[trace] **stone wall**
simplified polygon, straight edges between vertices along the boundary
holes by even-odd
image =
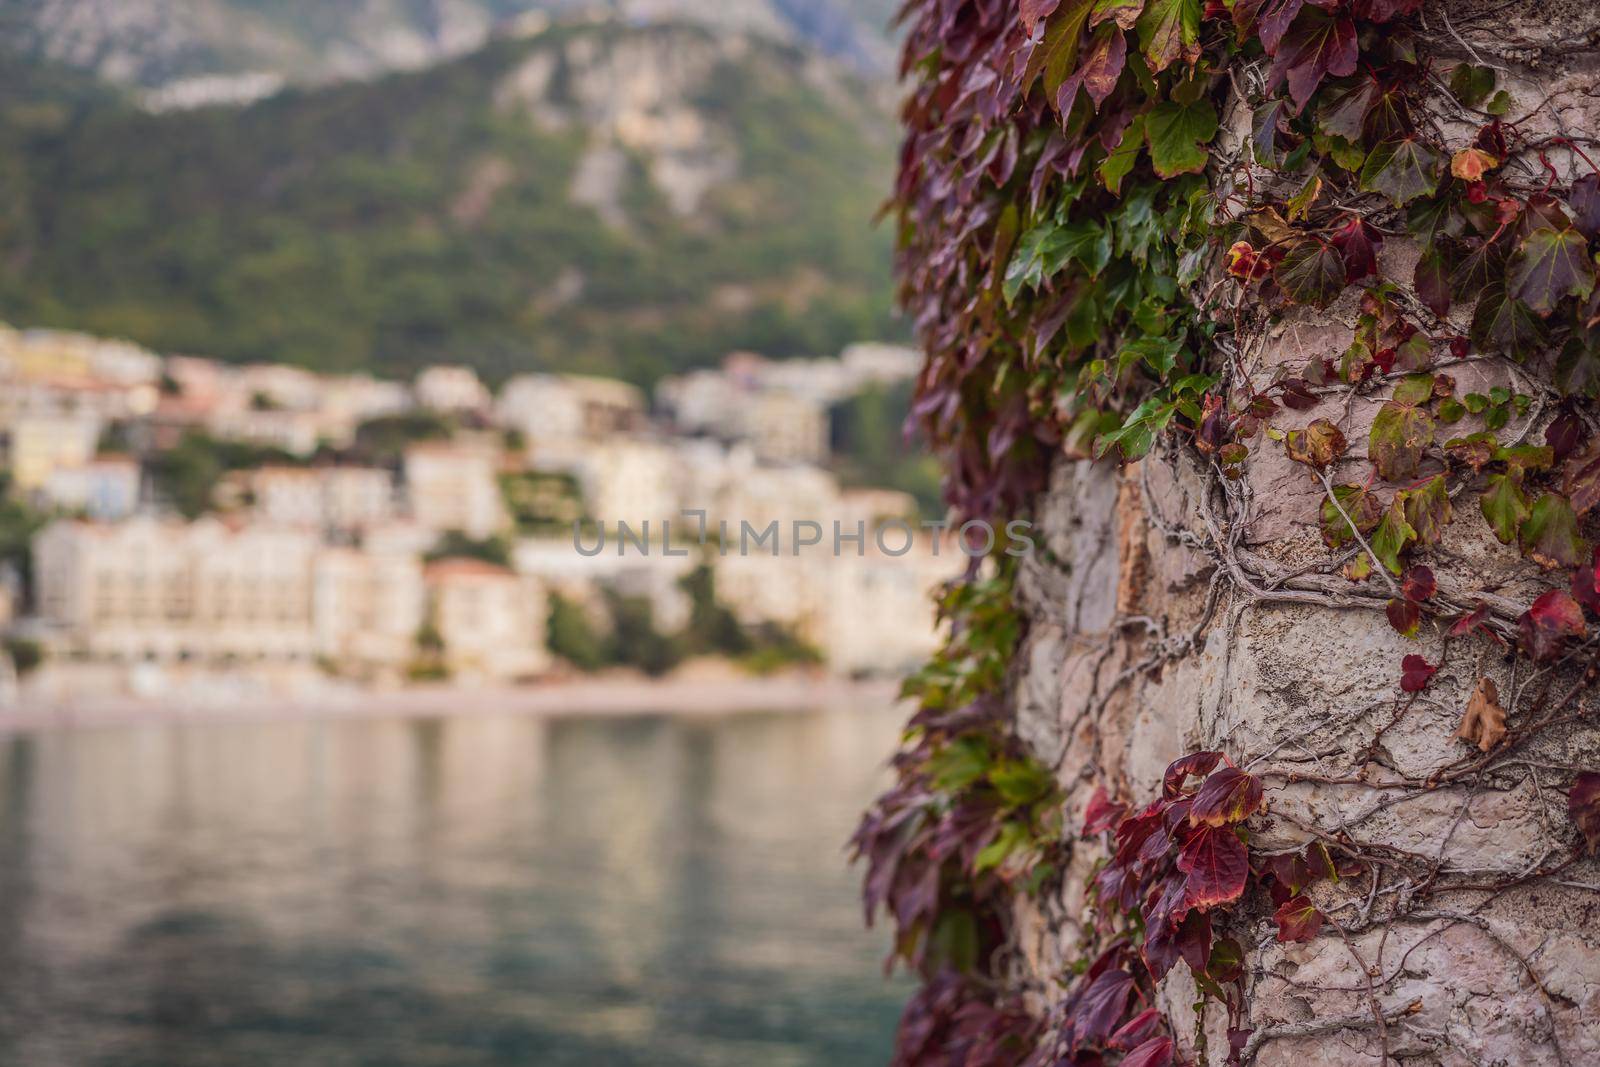
[[[1037,507],[1042,549],[1025,565],[1018,588],[1031,627],[1015,668],[1019,733],[1068,788],[1074,826],[1096,783],[1136,805],[1155,798],[1168,762],[1192,750],[1217,749],[1268,780],[1268,810],[1251,845],[1268,853],[1309,842],[1313,828],[1398,860],[1312,894],[1331,922],[1311,943],[1277,944],[1269,903],[1249,896],[1230,933],[1248,947],[1249,1054],[1257,1064],[1349,1067],[1391,1060],[1418,1065],[1600,1065],[1600,870],[1592,859],[1500,891],[1428,888],[1506,882],[1559,863],[1575,846],[1564,793],[1574,766],[1600,768],[1600,718],[1592,691],[1575,696],[1569,717],[1475,777],[1429,786],[1409,786],[1477,752],[1454,734],[1479,677],[1495,680],[1514,729],[1544,717],[1579,677],[1533,667],[1483,636],[1446,642],[1432,622],[1412,641],[1386,622],[1381,575],[1357,587],[1339,575],[1338,564],[1360,549],[1331,553],[1317,531],[1323,483],[1264,436],[1255,440],[1242,480],[1229,484],[1190,449],[1174,447],[1128,467],[1061,458]],[[1585,137],[1600,127],[1600,34],[1600,10],[1585,2],[1431,3],[1425,13],[1446,62],[1468,58],[1498,66],[1522,116],[1547,98],[1550,106],[1522,132]],[[1491,535],[1472,494],[1459,502],[1443,543],[1416,556],[1438,575],[1441,593],[1515,614],[1567,575],[1545,573]],[[1081,952],[1086,880],[1103,851],[1097,842],[1078,841],[1060,890],[1023,909],[1017,968],[1046,1002],[1060,995],[1059,975]],[[1239,368],[1258,387],[1318,356],[1336,357],[1349,345],[1358,309],[1349,295],[1327,313],[1297,312],[1244,338]],[[1313,411],[1279,411],[1271,423],[1284,430],[1327,417],[1352,443],[1332,481],[1365,480],[1367,429],[1387,391],[1328,387]],[[1502,434],[1541,442],[1556,399],[1539,384],[1548,367],[1444,359],[1438,369],[1457,378],[1458,394],[1504,385],[1537,398]],[[1193,1056],[1200,1052],[1191,977],[1182,962],[1163,983],[1167,1011]],[[1413,652],[1443,666],[1429,687],[1411,701],[1398,688],[1401,658]],[[1395,236],[1383,248],[1383,272],[1409,280],[1417,249]],[[1224,1015],[1214,1004],[1204,1015],[1205,1063],[1224,1062]],[[1550,153],[1567,178],[1580,164],[1567,153]],[[1434,336],[1467,327],[1450,321]]]

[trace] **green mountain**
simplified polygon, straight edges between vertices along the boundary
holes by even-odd
[[[0,58],[0,80],[25,91],[0,93],[0,319],[127,336],[161,350],[292,362],[325,369],[381,368],[396,373],[442,358],[473,363],[495,378],[525,368],[579,369],[647,382],[670,370],[711,361],[737,347],[778,355],[832,351],[850,340],[897,334],[890,309],[890,233],[869,223],[890,182],[894,135],[882,89],[808,53],[752,36],[674,25],[626,27],[614,23],[556,27],[531,38],[494,40],[482,50],[427,70],[280,94],[244,108],[216,107],[151,115],[51,67]]]

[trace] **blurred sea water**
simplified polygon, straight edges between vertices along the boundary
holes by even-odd
[[[559,1065],[874,1065],[886,1062],[905,983],[882,978],[887,934],[862,929],[856,872],[846,866],[844,844],[861,809],[879,787],[904,713],[882,707],[680,718],[647,714],[603,719],[494,716],[133,726],[20,735],[0,740],[0,1064],[28,1067],[555,1067]]]

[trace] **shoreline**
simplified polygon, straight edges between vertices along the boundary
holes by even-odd
[[[307,696],[269,696],[221,702],[214,698],[98,697],[28,703],[0,709],[0,736],[125,726],[249,723],[277,720],[335,720],[445,718],[502,715],[538,716],[552,718],[596,718],[658,715],[691,718],[709,718],[755,712],[804,712],[841,704],[888,708],[899,704],[899,682],[894,679],[855,680],[782,673],[771,677],[694,677],[650,679],[639,676],[580,678],[517,687],[441,685],[370,691],[333,691]]]

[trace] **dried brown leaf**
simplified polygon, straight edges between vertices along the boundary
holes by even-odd
[[[1491,678],[1483,677],[1479,681],[1469,701],[1456,736],[1461,739],[1476,744],[1482,752],[1487,753],[1493,750],[1506,735],[1506,712],[1498,703],[1499,694],[1495,683]]]

